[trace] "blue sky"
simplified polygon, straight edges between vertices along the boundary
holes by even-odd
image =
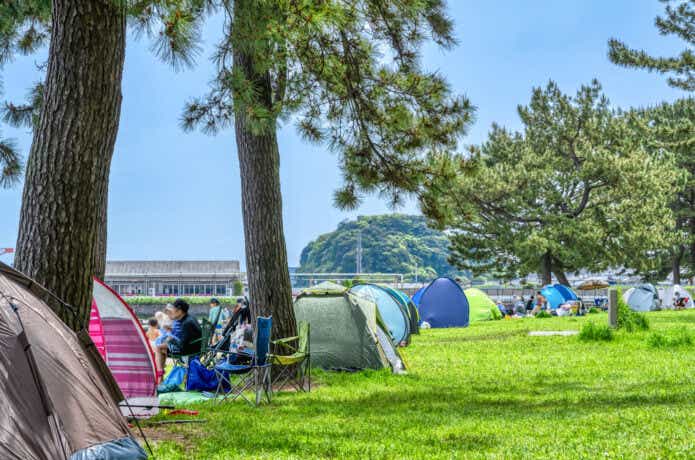
[[[205,50],[195,69],[177,73],[151,56],[148,40],[128,40],[124,77],[122,115],[110,180],[108,257],[112,259],[240,259],[244,259],[238,162],[232,130],[210,137],[200,133],[183,133],[177,123],[185,100],[204,93],[214,69],[208,59],[221,26],[219,19],[210,21],[204,32]],[[499,0],[495,1],[451,0],[449,11],[455,21],[459,47],[447,52],[427,46],[423,59],[426,66],[444,74],[457,92],[466,94],[478,108],[477,120],[462,144],[478,143],[484,139],[493,121],[515,129],[519,124],[515,106],[528,101],[532,88],[553,79],[568,93],[596,77],[613,103],[622,107],[650,105],[684,96],[682,92],[669,88],[662,76],[620,68],[610,63],[606,56],[608,38],[617,37],[636,47],[643,47],[655,53],[672,54],[682,47],[676,39],[660,37],[653,26],[654,17],[663,10],[657,0]],[[340,221],[358,216],[391,211],[378,197],[369,197],[356,212],[343,212],[332,207],[332,193],[341,181],[335,155],[319,147],[303,143],[290,125],[279,132],[285,228],[290,266],[298,263],[302,247],[320,234],[333,230]],[[5,99],[21,100],[31,82],[40,78],[35,65],[43,60],[42,55],[14,60],[3,72]],[[13,247],[16,240],[22,186],[10,191],[0,190],[0,247]],[[3,126],[3,135],[14,138],[25,153],[30,149],[31,133]],[[411,202],[399,212],[417,213],[417,206]]]

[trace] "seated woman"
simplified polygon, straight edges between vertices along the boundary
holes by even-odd
[[[201,346],[200,340],[202,336],[202,332],[197,320],[188,314],[189,307],[188,303],[181,299],[177,299],[166,311],[168,316],[173,320],[173,325],[171,334],[158,345],[155,350],[157,357],[157,364],[163,370],[166,361],[167,355],[174,354],[187,356],[196,354],[200,352]]]

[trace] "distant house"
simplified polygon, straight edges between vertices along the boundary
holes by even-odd
[[[106,265],[105,282],[122,296],[142,295],[147,296],[232,296],[233,283],[239,280],[243,281],[244,277],[240,270],[240,262],[233,260],[227,261],[107,261]]]

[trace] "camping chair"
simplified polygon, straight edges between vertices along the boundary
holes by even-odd
[[[310,340],[310,326],[308,322],[301,320],[298,324],[298,336],[281,339],[272,342],[276,350],[283,349],[290,353],[285,355],[273,354],[269,354],[269,359],[272,365],[282,368],[273,380],[273,383],[278,390],[289,384],[294,387],[298,391],[311,391]],[[296,347],[290,344],[297,341]]]
[[[231,352],[223,352],[228,357],[214,367],[218,382],[215,398],[224,395],[219,401],[223,401],[229,397],[234,400],[240,397],[246,400],[249,404],[254,405],[243,392],[252,389],[255,393],[255,406],[259,405],[264,393],[268,402],[271,402],[272,392],[269,353],[272,324],[272,317],[258,317],[256,327],[254,341],[255,351],[250,364],[234,364],[230,363]],[[233,382],[233,376],[239,377]],[[229,387],[229,391],[224,390]]]

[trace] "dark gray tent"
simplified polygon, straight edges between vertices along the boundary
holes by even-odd
[[[86,331],[76,334],[62,322],[54,312],[68,307],[35,282],[0,262],[0,405],[3,414],[0,418],[0,458],[23,460],[127,460],[146,459],[146,454],[134,439],[118,407],[124,397]]]

